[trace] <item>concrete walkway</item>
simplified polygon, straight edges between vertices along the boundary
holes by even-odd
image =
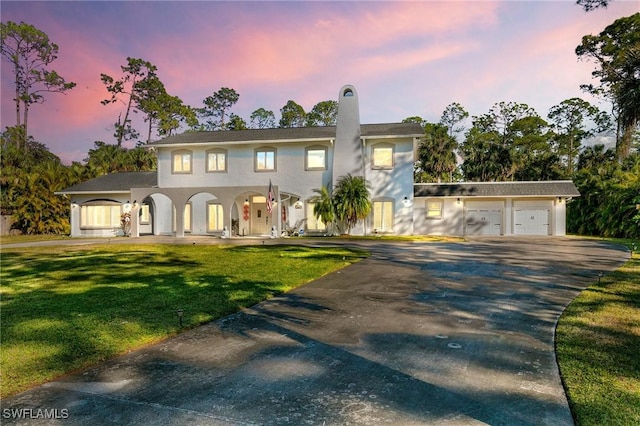
[[[21,423],[4,415],[7,409],[29,409],[34,417],[40,410],[57,410],[58,420],[29,420],[24,424],[283,425],[413,425],[436,424],[459,425],[573,425],[555,360],[553,339],[556,322],[566,305],[585,287],[597,281],[598,273],[614,270],[630,255],[618,247],[599,242],[567,238],[502,238],[480,239],[463,243],[356,243],[373,251],[372,257],[247,310],[184,333],[176,337],[44,385],[2,401],[3,423]]]

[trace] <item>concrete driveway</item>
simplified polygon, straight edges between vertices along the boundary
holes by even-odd
[[[463,243],[356,243],[373,251],[372,257],[247,310],[184,333],[179,336],[44,385],[2,401],[3,423],[21,422],[7,415],[7,409],[27,409],[28,423],[57,424],[252,425],[422,425],[426,424],[557,425],[573,424],[555,360],[554,333],[556,323],[565,306],[585,287],[597,281],[598,273],[614,270],[630,255],[620,248],[600,242],[566,238],[502,238],[479,239]],[[40,410],[53,410],[60,419],[34,420]]]

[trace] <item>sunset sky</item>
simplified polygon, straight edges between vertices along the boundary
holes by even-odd
[[[102,72],[119,78],[127,57],[141,58],[155,64],[168,92],[194,107],[201,107],[203,99],[224,87],[234,88],[241,96],[232,111],[249,122],[250,113],[261,107],[273,111],[279,121],[281,108],[292,99],[308,111],[319,101],[336,100],[341,86],[352,83],[359,92],[361,123],[397,122],[414,115],[437,123],[446,105],[459,101],[472,116],[486,113],[499,101],[527,103],[545,118],[549,108],[573,96],[596,102],[579,90],[579,85],[591,82],[592,63],[578,61],[574,51],[584,34],[598,34],[614,20],[638,12],[638,1],[613,0],[608,8],[586,13],[572,0],[555,1],[503,1],[327,2],[277,1],[241,2],[194,1],[70,2],[1,1],[0,6],[1,21],[24,21],[45,32],[59,47],[59,58],[50,66],[66,79],[77,83],[77,87],[65,95],[48,93],[45,104],[32,106],[29,119],[29,133],[67,163],[84,159],[96,140],[115,144],[112,127],[122,109],[120,105],[101,106],[101,102],[109,96],[99,77]],[[2,129],[15,124],[13,69],[2,59]]]

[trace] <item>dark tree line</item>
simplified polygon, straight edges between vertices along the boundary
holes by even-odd
[[[438,123],[428,123],[416,115],[405,120],[422,124],[426,134],[419,147],[415,171],[415,182],[489,181],[573,179],[583,196],[569,203],[569,232],[598,235],[639,237],[640,216],[640,163],[638,126],[640,110],[640,13],[616,20],[598,35],[585,36],[576,50],[577,57],[594,62],[596,84],[583,84],[584,90],[610,101],[612,108],[610,115],[579,98],[568,99],[550,109],[545,119],[525,103],[498,102],[486,113],[472,117],[458,102],[447,106]],[[115,144],[96,141],[84,161],[66,166],[42,144],[28,134],[28,111],[32,105],[44,102],[45,93],[64,93],[76,86],[49,68],[58,55],[58,47],[41,31],[27,24],[2,23],[2,58],[11,64],[15,79],[16,125],[3,131],[0,145],[2,174],[0,178],[2,214],[12,214],[16,219],[15,227],[25,233],[68,233],[67,201],[53,193],[78,182],[111,172],[156,170],[155,155],[140,146],[156,137],[164,137],[178,132],[204,130],[227,131],[255,128],[322,126],[336,125],[337,101],[321,101],[308,111],[291,99],[280,110],[279,122],[272,110],[258,108],[250,115],[248,123],[232,111],[240,96],[234,89],[224,87],[203,99],[201,107],[192,107],[167,92],[154,64],[139,58],[128,58],[118,77],[101,74],[101,80],[110,95],[102,104],[122,106],[113,125]],[[584,146],[586,141],[597,135],[613,137],[615,148],[607,150],[601,145]],[[608,5],[604,0],[578,0],[587,11]],[[137,113],[143,115],[146,129],[136,129],[131,118]],[[122,146],[124,141],[137,141],[137,148],[129,149]]]

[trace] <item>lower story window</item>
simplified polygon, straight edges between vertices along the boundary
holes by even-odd
[[[323,231],[326,229],[326,225],[320,218],[316,218],[314,211],[315,203],[308,202],[306,205],[307,207],[307,212],[306,216],[307,220],[306,225],[308,230],[312,230]]]
[[[373,201],[373,227],[375,231],[380,232],[393,232],[393,201]]]
[[[207,213],[208,217],[207,222],[207,232],[219,231],[223,230],[224,226],[223,206],[220,204],[208,204],[208,209]]]
[[[426,217],[429,219],[442,219],[443,215],[443,200],[428,200],[426,203]]]
[[[119,204],[115,205],[89,205],[81,206],[80,211],[80,224],[81,228],[91,228],[95,229],[106,228],[116,228],[120,227],[121,213],[121,208]]]
[[[150,223],[150,206],[147,204],[142,204],[140,208],[140,212],[139,215],[140,219],[140,224],[144,224],[146,225]]]

